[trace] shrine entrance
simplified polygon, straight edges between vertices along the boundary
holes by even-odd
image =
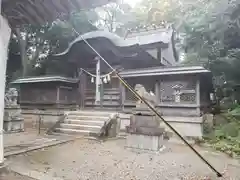
[[[100,57],[97,57],[94,59],[96,63],[95,68],[96,69],[88,69],[80,68],[79,71],[79,77],[80,81],[79,88],[80,97],[79,106],[81,109],[86,108],[98,108],[102,109],[109,106],[113,105],[113,100],[119,99],[115,96],[119,94],[118,88],[112,88],[112,82],[113,84],[111,77],[112,76],[114,72],[112,71],[107,71],[107,73],[101,73]],[[115,102],[115,106],[120,104],[116,103]]]

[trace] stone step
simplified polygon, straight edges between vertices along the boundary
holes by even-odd
[[[116,114],[116,112],[102,111],[96,111],[92,109],[88,110],[80,111],[71,111],[64,113],[67,115],[63,123],[61,123],[59,128],[56,128],[55,132],[59,133],[72,134],[78,134],[90,136],[96,136],[100,135],[100,132],[104,125],[106,121],[108,121],[110,117],[114,114]]]
[[[86,130],[92,132],[92,131],[96,132],[100,131],[100,130],[102,126],[90,125],[73,124],[71,124],[63,123],[59,125],[61,126],[60,127],[65,129],[69,129],[82,130]]]
[[[77,115],[68,115],[66,119],[77,120],[82,120],[97,121],[105,121],[109,119],[109,116],[94,116],[96,115],[92,116]]]
[[[77,124],[86,125],[90,125],[103,126],[105,122],[104,120],[84,120],[80,119],[82,120],[71,119],[68,119],[64,120],[64,123],[71,124]]]
[[[70,129],[60,128],[56,128],[56,129],[55,131],[60,133],[69,134],[78,134],[86,136],[98,136],[98,132],[88,131],[90,130],[84,130]]]
[[[122,109],[118,106],[106,106],[102,107],[93,105],[88,105],[84,107],[86,108],[84,109],[93,109],[97,111],[102,110],[102,111],[113,112],[114,113],[119,111]]]
[[[84,116],[92,116],[96,117],[94,116],[105,117],[110,117],[110,115],[114,113],[111,112],[103,111],[88,110],[90,111],[70,111],[66,113],[69,115]]]

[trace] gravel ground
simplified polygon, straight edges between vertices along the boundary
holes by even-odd
[[[217,179],[214,173],[186,147],[181,145],[166,144],[167,148],[162,152],[146,152],[137,150],[133,150],[125,148],[125,140],[113,140],[100,143],[92,140],[80,139],[74,142],[53,147],[13,157],[10,160],[12,167],[16,166],[23,167],[29,170],[41,172],[52,177],[59,177],[65,180],[139,180],[189,180],[212,179]],[[238,161],[231,159],[220,153],[211,152],[198,147],[198,149],[220,172],[224,172],[224,180],[240,180],[240,165]]]

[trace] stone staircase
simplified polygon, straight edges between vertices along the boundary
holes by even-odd
[[[86,110],[80,111],[70,111],[65,113],[65,117],[53,131],[59,133],[71,134],[75,134],[87,136],[96,136],[98,137],[106,134],[106,130],[110,129],[109,128],[109,125],[116,124],[117,124],[117,122],[118,114],[113,112],[95,111]]]

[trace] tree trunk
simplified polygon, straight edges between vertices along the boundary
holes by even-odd
[[[22,71],[22,75],[23,77],[27,75],[28,65],[28,58],[26,53],[27,39],[27,34],[25,39],[22,38],[20,29],[18,28],[16,28],[16,35],[19,43],[20,53],[21,59]]]

